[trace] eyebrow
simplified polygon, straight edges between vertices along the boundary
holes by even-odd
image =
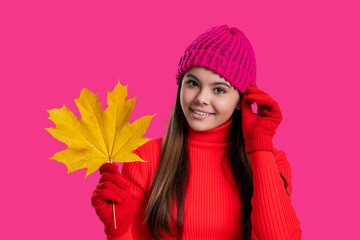
[[[222,85],[226,86],[231,89],[231,88],[227,83],[223,82],[214,82],[209,85]],[[198,81],[200,80],[197,78],[197,77],[190,73],[189,73],[184,76],[186,77],[191,77]]]

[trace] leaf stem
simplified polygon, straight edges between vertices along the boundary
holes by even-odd
[[[113,201],[112,206],[113,204],[113,209],[114,223],[114,228],[117,229],[116,219],[115,210],[115,204]]]
[[[115,204],[116,203],[112,202],[112,207],[114,219],[114,228],[117,229],[116,219],[115,208]],[[109,159],[110,160],[107,162],[112,163],[114,162]]]

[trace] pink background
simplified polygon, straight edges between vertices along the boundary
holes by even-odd
[[[255,50],[258,70],[257,81],[259,87],[270,94],[280,105],[283,115],[283,120],[274,138],[275,147],[285,151],[292,166],[293,180],[293,194],[292,201],[301,222],[304,239],[355,239],[359,234],[359,168],[359,43],[359,5],[355,1],[229,1],[137,1],[122,3],[115,1],[94,2],[90,1],[34,1],[2,1],[0,5],[0,24],[1,134],[1,224],[0,239],[105,239],[102,225],[90,204],[91,193],[99,178],[98,171],[84,180],[85,169],[67,175],[66,166],[48,158],[67,147],[55,139],[43,128],[55,126],[48,118],[48,109],[59,108],[64,104],[73,111],[78,112],[73,99],[78,98],[82,87],[98,93],[104,109],[108,89],[112,90],[119,79],[122,84],[128,85],[128,98],[139,96],[130,121],[142,116],[156,114],[144,137],[157,138],[164,134],[176,92],[175,73],[180,56],[190,42],[198,35],[212,26],[226,24],[240,28],[250,40]]]

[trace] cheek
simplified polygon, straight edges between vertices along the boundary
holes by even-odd
[[[215,107],[217,112],[222,113],[231,113],[235,110],[236,104],[238,102],[234,102],[234,98],[230,98],[226,99],[222,99],[214,102]]]
[[[180,96],[180,101],[182,106],[187,105],[191,102],[191,92],[184,90],[185,91],[181,91]]]
[[[188,105],[188,101],[186,97],[187,96],[181,89],[180,96],[180,104],[183,111],[185,114],[185,111]]]

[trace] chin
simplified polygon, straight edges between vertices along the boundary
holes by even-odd
[[[195,120],[191,120],[190,122],[188,121],[189,124],[191,128],[197,131],[203,131],[213,129],[215,127],[214,124],[209,122],[209,123],[202,122]]]

